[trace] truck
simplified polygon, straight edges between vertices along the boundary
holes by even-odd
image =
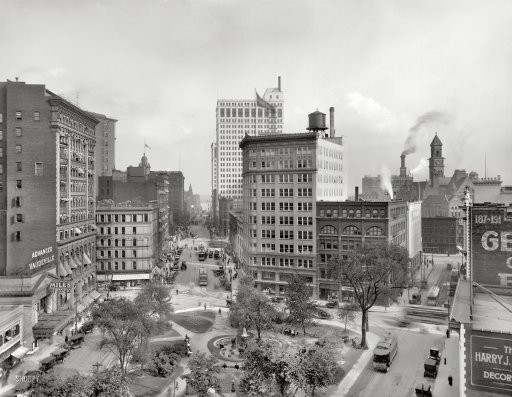
[[[208,284],[208,277],[207,273],[203,267],[199,269],[199,286],[207,286]]]
[[[374,369],[382,371],[387,372],[390,366],[398,351],[398,340],[396,336],[390,333],[379,341],[373,352],[373,365]]]
[[[419,288],[417,287],[413,287],[410,291],[409,305],[410,304],[414,305],[418,304],[421,304],[421,292]]]

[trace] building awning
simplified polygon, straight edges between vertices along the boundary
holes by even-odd
[[[63,263],[64,262],[59,261],[58,268],[59,276],[61,277],[65,277],[69,275],[71,273],[69,272],[68,272]]]
[[[63,329],[74,316],[75,315],[74,311],[58,311],[53,313],[40,315],[36,324],[32,328],[34,338],[46,338],[50,337],[57,332]]]
[[[11,353],[12,356],[18,359],[22,359],[26,354],[29,350],[29,349],[23,346],[21,346]]]
[[[94,290],[88,295],[94,300],[95,300],[101,297],[101,295],[98,291]]]
[[[84,263],[88,265],[92,264],[91,260],[90,259],[86,253],[84,251],[83,255]]]
[[[75,269],[79,267],[79,265],[74,257],[70,257],[70,267],[71,269]]]
[[[339,291],[339,284],[333,284],[319,283],[319,288],[322,289],[326,289],[335,291]]]
[[[114,274],[112,278],[112,281],[116,281],[137,280],[142,280],[144,279],[149,280],[150,278],[150,274],[146,273],[141,274],[141,273],[137,274]]]
[[[88,296],[85,296],[82,300],[82,304],[86,307],[90,306],[93,302],[94,301],[92,297]]]
[[[75,235],[76,234],[82,234],[82,231],[78,228],[74,228]]]
[[[76,309],[77,312],[79,313],[83,312],[86,308],[83,304],[79,303],[78,302]]]

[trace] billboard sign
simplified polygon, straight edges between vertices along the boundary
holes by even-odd
[[[476,390],[484,391],[507,395],[512,395],[512,334],[507,334],[486,332],[482,331],[468,330],[468,337],[467,341],[466,366],[468,373],[468,388]]]
[[[506,217],[506,211],[505,207],[487,206],[485,207],[473,207],[471,210],[471,243],[472,261],[473,281],[483,285],[504,287],[511,286],[508,280],[512,278],[512,220]]]

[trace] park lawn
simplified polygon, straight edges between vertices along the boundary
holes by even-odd
[[[175,314],[173,313],[170,317],[171,320],[175,322],[179,325],[194,333],[204,333],[208,331],[213,326],[216,313],[211,311],[196,311],[192,312],[187,312]]]
[[[184,367],[178,366],[171,377],[159,377],[146,374],[142,377],[138,375],[138,371],[128,374],[129,381],[129,389],[135,397],[153,397],[158,395],[169,385],[173,384],[174,380],[184,372]]]

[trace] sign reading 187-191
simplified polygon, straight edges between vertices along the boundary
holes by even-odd
[[[469,349],[469,353],[467,361],[469,374],[468,378],[469,382],[468,386],[472,389],[497,393],[507,395],[512,395],[512,334],[499,334],[473,330],[469,329],[468,335]]]
[[[512,279],[512,220],[506,216],[506,208],[494,206],[486,206],[484,207],[473,207],[471,210],[471,220],[472,258],[473,280],[478,283],[491,286],[512,287],[511,283]]]

